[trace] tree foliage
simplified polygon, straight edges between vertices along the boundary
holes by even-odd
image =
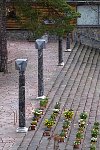
[[[7,55],[7,46],[6,31],[6,0],[0,0],[0,72],[7,72],[7,58],[8,60]]]
[[[23,27],[32,30],[36,35],[40,36],[44,34],[43,33],[47,32],[62,36],[63,35],[67,32],[68,32],[72,31],[75,26],[75,24],[71,24],[71,20],[72,21],[81,15],[79,13],[75,11],[75,9],[70,6],[66,1],[66,0],[30,0],[11,0],[15,6],[18,13],[18,19]],[[24,19],[26,21],[23,21],[23,17]],[[48,24],[47,22],[48,20]]]

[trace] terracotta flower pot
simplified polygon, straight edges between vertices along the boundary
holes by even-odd
[[[78,145],[74,145],[74,149],[75,148],[79,149],[80,144],[76,144]]]
[[[46,107],[47,106],[40,106],[40,109],[44,110]]]
[[[79,147],[81,143],[79,140],[75,140],[74,142],[74,146],[72,147],[79,149]]]
[[[49,130],[45,130],[43,134],[43,136],[50,136],[50,131]]]
[[[54,137],[54,141],[58,141],[59,143],[60,139],[60,136],[59,135],[55,135]]]
[[[81,143],[83,139],[79,138],[77,138],[75,139]]]
[[[31,125],[31,130],[35,130],[36,125],[35,127],[35,125]]]
[[[65,137],[60,137],[59,140],[59,142],[64,142]]]
[[[84,132],[84,128],[79,128],[78,131],[82,133]]]

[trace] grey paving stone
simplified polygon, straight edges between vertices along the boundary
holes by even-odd
[[[86,129],[84,137],[83,144],[81,144],[81,150],[88,150],[89,148],[90,134],[91,128],[95,120],[100,120],[100,108],[99,95],[100,83],[99,85],[100,77],[99,78],[100,70],[100,57],[99,52],[94,49],[81,45],[77,45],[70,54],[68,53],[64,53],[65,66],[58,68],[57,63],[57,43],[48,43],[47,47],[44,51],[44,77],[45,93],[49,98],[49,102],[50,106],[47,110],[41,123],[38,123],[39,129],[35,132],[30,131],[26,134],[16,134],[15,130],[18,126],[18,73],[15,69],[14,64],[14,59],[19,58],[25,57],[28,58],[28,64],[26,72],[26,117],[27,125],[29,125],[32,117],[32,109],[33,109],[39,106],[39,102],[34,100],[37,96],[37,89],[38,91],[37,82],[37,52],[34,47],[33,43],[21,42],[8,42],[9,59],[13,59],[8,65],[10,74],[4,75],[0,74],[0,90],[0,115],[1,113],[0,122],[1,132],[0,136],[1,142],[3,139],[2,145],[5,149],[10,148],[10,150],[42,150],[46,150],[53,149],[53,137],[51,137],[48,144],[48,137],[42,137],[44,129],[44,124],[43,126],[44,119],[48,117],[52,114],[52,110],[56,102],[60,101],[61,105],[61,109],[59,115],[57,119],[54,128],[51,130],[53,135],[57,130],[58,134],[61,130],[62,124],[64,117],[62,117],[63,111],[65,109],[73,109],[75,114],[74,115],[72,124],[69,130],[69,134],[64,143],[60,143],[60,149],[65,150],[73,150],[73,142],[78,128],[78,124],[79,114],[84,111],[87,111],[88,115],[87,123],[88,125]],[[100,145],[97,143],[98,150]],[[7,133],[9,136],[9,138],[6,137]],[[7,126],[4,125],[7,124]]]

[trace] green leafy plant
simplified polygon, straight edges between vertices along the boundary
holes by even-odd
[[[93,128],[94,130],[98,130],[99,132],[99,126],[95,126],[94,124]]]
[[[79,145],[80,143],[80,141],[79,140],[75,140],[74,143],[74,145]]]
[[[37,125],[37,121],[35,120],[34,119],[31,123],[31,125]]]
[[[55,115],[58,115],[59,111],[59,109],[55,109],[54,107],[53,112]]]
[[[91,144],[90,146],[90,150],[96,150],[96,145],[95,144]]]
[[[46,107],[46,106],[48,102],[48,98],[44,98],[46,99],[41,99],[40,102],[40,107],[43,106],[41,107]]]
[[[86,123],[87,122],[83,119],[81,119],[78,121],[79,127],[85,127]]]
[[[69,120],[65,120],[63,123],[63,128],[66,129],[70,127],[70,123]]]
[[[79,132],[83,133],[84,132],[84,128],[83,127],[79,127],[78,129],[78,133]]]
[[[60,111],[60,103],[58,102],[57,101],[54,107],[54,109],[59,109]]]
[[[87,112],[84,112],[80,114],[80,119],[82,119],[86,120],[87,118]]]
[[[66,133],[63,129],[59,135],[61,137],[66,137]]]
[[[34,117],[40,117],[42,114],[42,110],[41,110],[38,108],[33,111],[34,115]]]
[[[91,132],[91,136],[97,138],[97,137],[99,133],[99,131],[95,129],[92,129]]]
[[[91,142],[97,142],[97,138],[95,137],[91,137]]]
[[[63,113],[65,118],[68,119],[72,119],[72,118],[74,114],[73,110],[65,110],[64,113]]]
[[[53,114],[51,114],[50,119],[54,120],[55,122],[56,118],[56,116],[53,112]]]
[[[100,124],[99,122],[94,122],[94,126],[99,126]]]
[[[45,119],[44,124],[47,128],[51,128],[55,123],[55,121],[53,119],[49,118],[50,119]]]
[[[45,100],[40,100],[40,106],[44,106],[45,107],[47,103],[46,104]]]
[[[76,139],[82,140],[81,139],[83,138],[83,134],[81,132],[77,132],[76,135]]]
[[[94,130],[98,130],[99,132],[99,124],[100,126],[99,122],[95,122],[93,128]]]
[[[79,147],[81,143],[79,140],[75,140],[74,143],[74,148],[79,148]]]

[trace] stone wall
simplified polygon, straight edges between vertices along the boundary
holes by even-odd
[[[33,33],[27,30],[21,30],[23,29],[20,30],[16,29],[18,30],[14,30],[10,29],[11,30],[7,30],[7,39],[10,40],[14,40],[12,41],[17,40],[23,40],[34,41],[36,41],[34,40],[38,38],[34,37]],[[46,39],[46,42],[48,40],[54,42],[52,41],[57,41],[57,37],[58,36],[54,35],[47,37],[49,35],[45,34],[40,38],[42,38]]]
[[[73,35],[70,37],[73,38],[74,43],[75,42],[77,41],[82,43],[83,44],[98,48],[100,48],[100,27],[95,28],[97,27],[92,28],[94,27],[76,27],[78,28],[73,31]],[[27,30],[7,30],[7,39],[10,40],[22,40],[35,41],[35,39],[32,34],[32,33]],[[57,41],[57,37],[53,35],[54,36],[50,36],[49,38],[49,41]]]
[[[7,39],[10,40],[28,40],[30,35],[30,34],[28,30],[7,30]]]
[[[77,7],[77,11],[81,14],[81,17],[77,19],[77,29],[74,33],[75,40],[80,42],[84,44],[86,44],[90,46],[100,48],[100,13],[99,15],[100,9],[100,3],[96,4],[97,3],[86,3],[82,5],[78,5]]]
[[[74,40],[77,41],[81,42],[83,44],[98,48],[100,48],[100,27],[77,27],[77,30],[74,31]]]

